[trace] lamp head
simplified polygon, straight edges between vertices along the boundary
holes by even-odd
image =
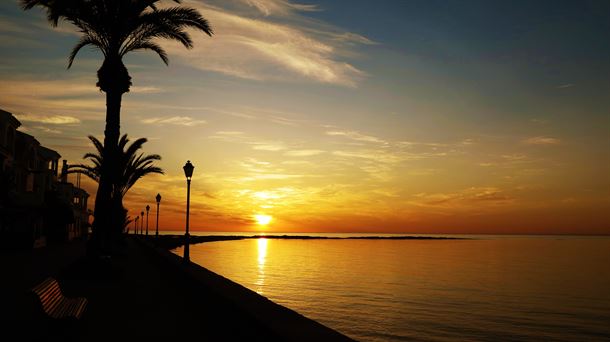
[[[141,216],[144,216],[144,211],[141,211]]]
[[[156,202],[159,203],[160,203],[161,199],[161,195],[158,193],[156,196]]]
[[[146,207],[146,208],[147,213],[150,209],[150,207],[148,204]]]
[[[193,164],[189,161],[184,165],[183,169],[186,177],[189,181],[191,180],[194,168]]]

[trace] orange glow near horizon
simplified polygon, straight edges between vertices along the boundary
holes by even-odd
[[[191,202],[191,230],[196,231],[217,231],[221,232],[242,231],[279,233],[283,232],[380,233],[515,234],[608,234],[610,218],[608,212],[604,212],[604,201],[584,198],[558,198],[545,201],[540,200],[539,188],[506,189],[496,188],[469,188],[462,191],[431,193],[417,192],[412,195],[399,195],[400,189],[365,189],[359,192],[354,189],[330,185],[317,187],[313,185],[277,186],[278,181],[261,181],[268,190],[244,189],[242,184],[209,181],[213,176],[196,178],[193,183]],[[152,176],[138,183],[126,197],[125,204],[132,216],[148,204],[154,207],[154,196],[161,188],[163,199],[160,205],[159,231],[183,230],[185,223],[185,190],[180,177],[162,176]],[[94,201],[96,184],[88,183],[86,188],[92,196],[89,201],[91,208]],[[418,187],[435,187],[431,184],[409,184],[414,193]]]

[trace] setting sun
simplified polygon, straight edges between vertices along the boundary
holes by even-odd
[[[269,224],[272,220],[272,216],[268,215],[262,215],[258,214],[260,215],[254,215],[255,221],[256,219],[257,224],[261,225],[265,225]]]

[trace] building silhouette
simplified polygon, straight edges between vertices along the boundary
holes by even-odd
[[[67,161],[63,161],[62,173],[59,172],[59,161],[61,156],[58,152],[43,146],[33,136],[17,130],[22,124],[10,113],[0,109],[0,249],[19,249],[43,246],[49,243],[68,241],[77,238],[86,238],[88,229],[89,213],[87,207],[88,193],[80,188],[80,184],[74,185],[68,182],[66,173]]]

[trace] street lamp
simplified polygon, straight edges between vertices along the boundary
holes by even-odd
[[[185,238],[184,255],[183,259],[185,263],[189,263],[189,239],[190,241],[189,231],[190,197],[190,188],[191,180],[194,168],[193,163],[192,165],[189,159],[183,168],[187,181],[187,196],[186,219],[186,229]]]
[[[136,235],[137,233],[137,220],[134,220],[134,230],[133,234]]]
[[[144,211],[141,211],[141,215],[142,219],[140,225],[140,234],[143,235],[144,218]]]
[[[146,207],[146,235],[148,238],[148,230],[149,214],[150,207],[148,204]]]
[[[138,224],[139,216],[136,216],[135,218],[136,234],[138,233]]]
[[[155,238],[157,241],[158,237],[158,232],[159,214],[159,206],[161,199],[161,195],[158,193],[156,196],[157,209],[156,216],[156,234]]]

